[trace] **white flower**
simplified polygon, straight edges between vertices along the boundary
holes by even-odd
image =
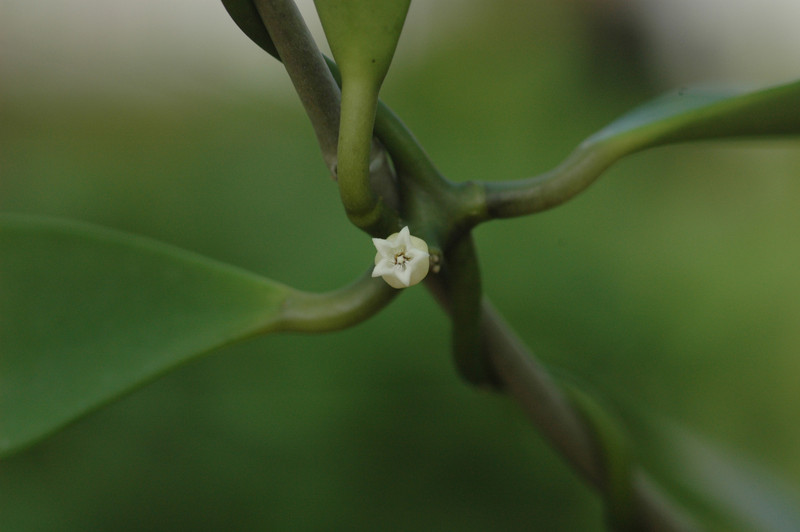
[[[394,233],[386,239],[373,238],[373,242],[378,252],[375,257],[375,266],[372,273],[372,277],[381,276],[392,288],[404,288],[419,283],[427,274],[429,270],[430,257],[427,244],[424,240],[410,235],[407,225],[398,233]]]

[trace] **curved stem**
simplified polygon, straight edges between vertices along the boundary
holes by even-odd
[[[358,227],[375,236],[385,236],[398,229],[399,222],[397,216],[391,213],[388,206],[373,192],[370,182],[370,158],[379,86],[369,81],[346,80],[342,88],[342,98],[339,136],[337,173],[341,199],[350,220]]]
[[[794,82],[752,91],[710,90],[682,91],[662,97],[629,112],[585,140],[563,163],[553,170],[537,177],[514,182],[485,184],[489,218],[500,218],[525,215],[548,209],[567,201],[586,188],[605,170],[620,158],[642,150],[680,142],[719,139],[797,135],[800,131],[800,82]]]
[[[393,289],[380,279],[371,278],[371,268],[354,283],[334,291],[322,293],[312,293],[295,290],[284,300],[280,322],[275,329],[287,332],[328,332],[351,327],[371,317],[386,306],[401,291]]]
[[[447,183],[434,164],[412,133],[395,113],[383,102],[379,100],[376,114],[375,125],[375,133],[390,153],[395,167],[400,174],[411,176],[421,184],[425,182],[433,186],[437,186]]]

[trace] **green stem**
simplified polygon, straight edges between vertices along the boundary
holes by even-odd
[[[800,131],[800,81],[751,92],[713,91],[695,91],[661,98],[632,111],[607,126],[588,138],[558,167],[539,176],[514,182],[486,183],[488,218],[502,218],[526,215],[542,211],[564,203],[588,187],[609,167],[622,157],[647,149],[681,142],[732,138],[797,135]]]
[[[380,279],[371,278],[371,269],[352,284],[334,291],[323,293],[313,293],[293,290],[284,301],[281,317],[275,331],[320,333],[344,329],[355,325],[373,316],[387,305],[401,291],[393,289]]]
[[[462,377],[473,385],[486,388],[496,388],[497,380],[484,354],[481,343],[481,309],[482,297],[481,280],[477,255],[472,237],[468,232],[446,250],[443,270],[440,274],[445,283],[452,321],[452,347],[455,364]]]
[[[369,159],[375,115],[375,102],[377,98],[377,89],[369,83],[345,83],[342,94],[337,174],[342,202],[351,220],[360,227],[367,225],[363,220],[371,220],[378,202],[369,185]]]
[[[400,187],[405,188],[408,196],[408,189],[413,188],[416,192],[411,195],[427,194],[435,198],[437,203],[436,210],[441,217],[445,204],[448,211],[447,220],[443,225],[453,228],[459,232],[463,232],[489,217],[486,211],[486,192],[483,184],[475,182],[454,183],[446,179],[436,167],[414,135],[396,114],[383,102],[378,99],[374,127],[374,134],[390,154],[392,162],[401,182]],[[337,83],[341,84],[341,75],[335,62],[326,57],[328,67]],[[378,190],[375,181],[372,189]],[[393,203],[392,208],[399,209]],[[409,212],[403,211],[405,217]],[[410,208],[407,203],[404,208]]]
[[[327,67],[324,57],[316,45],[295,3],[291,0],[253,0],[274,47],[276,48],[314,129],[324,159],[333,176],[336,163],[339,118],[340,90],[330,71]],[[256,22],[250,22],[250,26],[257,27]]]

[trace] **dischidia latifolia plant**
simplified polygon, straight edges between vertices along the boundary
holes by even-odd
[[[800,134],[800,82],[754,90],[681,90],[635,109],[587,138],[556,168],[532,178],[506,182],[455,182],[444,178],[400,119],[378,98],[409,11],[410,0],[316,0],[315,4],[334,59],[322,56],[292,0],[222,0],[225,7],[242,32],[284,65],[313,126],[324,159],[338,186],[345,213],[355,227],[373,238],[374,250],[365,237],[363,262],[372,266],[353,284],[329,293],[309,293],[165,244],[79,223],[20,215],[3,215],[0,220],[0,448],[4,456],[24,449],[78,418],[183,363],[219,347],[256,335],[289,331],[324,332],[350,327],[375,315],[404,290],[422,282],[451,317],[453,358],[458,372],[469,384],[514,398],[559,454],[603,497],[609,528],[616,530],[697,530],[707,528],[706,514],[720,515],[732,528],[766,530],[779,521],[785,530],[800,530],[797,513],[776,503],[765,515],[763,500],[751,508],[729,490],[724,477],[697,480],[710,495],[702,501],[703,517],[694,514],[637,462],[637,453],[618,418],[578,385],[559,382],[535,359],[483,294],[471,230],[483,222],[529,215],[558,206],[582,192],[611,165],[634,152],[671,143],[740,137],[769,137]],[[111,309],[103,303],[114,286],[137,286],[137,296]],[[664,446],[679,457],[686,442],[665,432],[658,435]],[[57,263],[61,278],[54,280],[51,269]],[[58,387],[48,375],[58,375]]]

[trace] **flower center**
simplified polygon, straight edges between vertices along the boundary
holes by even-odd
[[[394,265],[398,267],[403,270],[406,268],[406,264],[411,261],[411,257],[407,256],[405,250],[401,250],[394,254]]]

